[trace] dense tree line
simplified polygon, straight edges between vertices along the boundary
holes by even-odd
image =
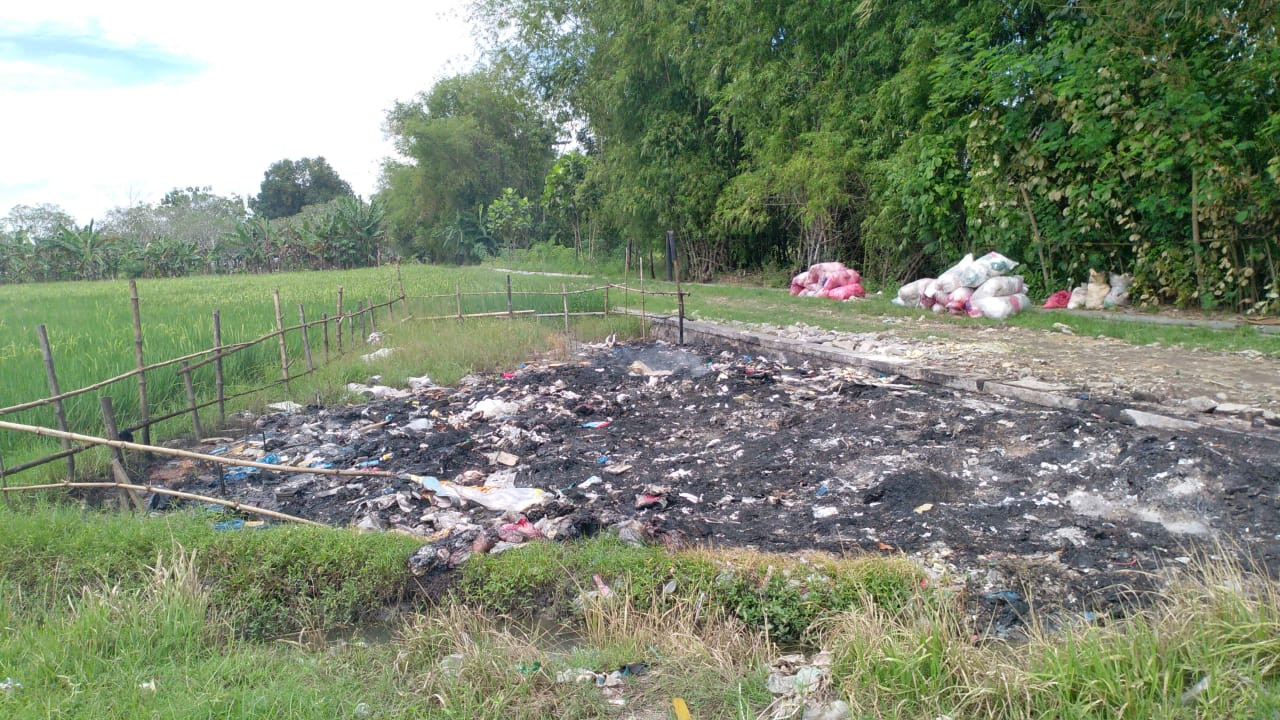
[[[623,237],[655,239],[675,228],[690,273],[703,277],[728,268],[767,265],[799,267],[818,259],[844,259],[876,278],[903,279],[938,271],[966,252],[996,249],[1023,261],[1037,292],[1078,283],[1088,267],[1134,273],[1140,299],[1263,311],[1280,309],[1280,54],[1276,34],[1277,3],[1255,0],[898,1],[846,0],[476,0],[475,15],[490,32],[485,70],[451,79],[390,113],[387,126],[403,157],[385,168],[383,188],[395,237],[407,251],[437,259],[463,260],[505,243],[493,234],[494,201],[535,197],[532,231],[510,236],[581,244],[583,227],[612,246]],[[553,129],[582,152],[572,168],[554,162]]]
[[[96,220],[80,227],[64,210],[54,205],[16,206],[0,222],[0,283],[65,280],[89,280],[122,277],[171,277],[202,273],[262,272],[357,267],[378,264],[388,255],[383,206],[377,201],[367,202],[353,195],[348,184],[321,158],[277,161],[266,171],[260,193],[247,204],[239,196],[221,197],[208,189],[192,187],[170,191],[157,204],[145,203],[109,211],[100,223]]]

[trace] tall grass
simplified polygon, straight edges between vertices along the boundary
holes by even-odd
[[[401,378],[429,373],[447,383],[475,369],[518,361],[513,353],[531,353],[550,344],[563,322],[557,317],[534,323],[523,317],[515,324],[427,322],[420,318],[457,312],[456,292],[461,289],[464,314],[507,310],[504,275],[483,268],[449,269],[415,264],[402,267],[407,302],[376,313],[376,327],[405,349],[385,363],[365,364],[358,357],[368,351],[359,321],[343,326],[344,356],[338,357],[337,323],[329,323],[330,366],[312,376],[291,382],[289,394],[279,387],[232,405],[233,410],[291,396],[300,399],[333,398],[344,384],[387,369]],[[213,345],[212,311],[219,310],[224,345],[264,337],[276,329],[272,292],[279,289],[285,326],[299,324],[298,306],[303,305],[309,322],[336,315],[337,287],[344,289],[344,311],[353,311],[359,302],[378,305],[399,294],[394,267],[340,271],[144,280],[138,282],[146,362],[151,363],[208,349]],[[8,406],[50,395],[34,327],[46,325],[62,391],[80,388],[135,368],[133,332],[127,281],[101,281],[0,286],[0,406]],[[71,431],[103,435],[98,395],[111,395],[120,427],[135,427],[141,420],[136,378],[128,378],[99,391],[65,401]],[[279,381],[281,374],[278,344],[272,339],[224,359],[224,371],[230,396]],[[532,307],[543,313],[563,312],[562,279],[513,275],[516,308]],[[152,418],[177,411],[187,406],[179,368],[170,366],[147,373],[148,404]],[[0,431],[0,452],[7,467],[59,450],[58,442],[23,434]],[[15,423],[54,426],[53,409],[45,406],[2,418]],[[302,336],[297,331],[287,334],[291,376],[297,378],[305,369]],[[204,402],[214,397],[214,368],[208,364],[192,373],[197,396]],[[603,292],[568,295],[570,312],[600,311],[603,306]],[[587,337],[618,330],[612,321],[575,317],[572,328]],[[191,431],[188,417],[182,416],[153,427],[153,440]],[[324,328],[312,327],[307,334],[315,364],[323,364]],[[579,280],[569,283],[569,290],[590,288],[595,282]],[[202,411],[206,427],[212,428],[213,408]],[[59,472],[60,464],[47,467],[47,473]],[[521,292],[554,293],[522,297]],[[421,296],[446,295],[430,301]]]

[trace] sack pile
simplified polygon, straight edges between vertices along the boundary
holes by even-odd
[[[1088,283],[1075,287],[1069,294],[1062,290],[1055,294],[1046,303],[1044,307],[1097,310],[1126,306],[1130,304],[1130,287],[1133,281],[1132,274],[1103,273],[1090,268]],[[1065,302],[1060,297],[1067,294]]]
[[[937,278],[922,278],[901,287],[892,303],[906,307],[925,307],[937,313],[945,312],[997,319],[1005,319],[1016,314],[1029,305],[1026,286],[1022,277],[1004,275],[1019,264],[994,251],[975,260],[972,254],[968,254],[958,263]]]
[[[841,300],[865,297],[866,293],[861,283],[861,276],[858,271],[847,267],[842,262],[825,262],[814,264],[806,271],[793,277],[790,287],[791,296],[810,297],[823,297]]]

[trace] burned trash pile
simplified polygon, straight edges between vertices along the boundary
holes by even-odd
[[[335,525],[412,534],[425,540],[410,566],[420,575],[455,567],[475,553],[511,551],[536,538],[565,539],[611,530],[628,542],[748,547],[781,552],[810,549],[909,555],[933,577],[959,582],[978,594],[1017,590],[1069,606],[1106,587],[1138,583],[1153,570],[1179,561],[1191,546],[1229,539],[1270,567],[1280,565],[1280,521],[1275,442],[1261,440],[1243,447],[1234,437],[1203,431],[1159,434],[1088,415],[911,384],[864,369],[788,363],[717,347],[681,348],[656,342],[585,345],[566,362],[536,361],[497,374],[467,376],[454,388],[419,382],[403,395],[334,408],[311,407],[259,417],[254,433],[221,444],[214,452],[301,467],[382,469],[386,476],[346,477],[234,469],[223,480],[228,495],[241,502]],[[159,467],[151,477],[206,495],[220,494],[216,471],[180,463]]]

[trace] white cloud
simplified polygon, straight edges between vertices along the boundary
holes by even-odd
[[[255,195],[266,168],[277,159],[324,156],[357,193],[367,196],[374,191],[380,160],[393,152],[381,133],[385,112],[396,99],[409,99],[444,76],[467,69],[475,54],[471,33],[462,16],[466,0],[427,0],[416,4],[373,0],[352,4],[249,2],[242,0],[199,6],[152,2],[105,3],[68,1],[6,4],[0,10],[0,35],[51,29],[95,37],[116,46],[158,49],[195,64],[202,70],[155,83],[123,87],[72,73],[61,67],[0,62],[0,107],[5,109],[0,135],[0,216],[15,204],[56,203],[84,222],[116,206],[155,201],[173,187],[210,184],[217,193]]]

